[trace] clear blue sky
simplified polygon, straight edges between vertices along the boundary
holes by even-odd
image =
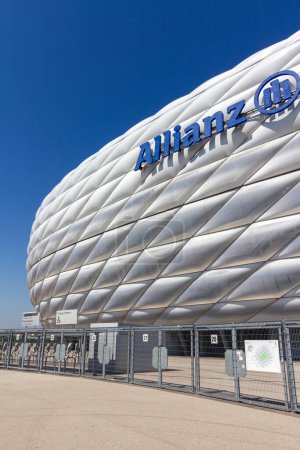
[[[31,227],[36,211],[44,197],[61,179],[64,175],[106,143],[124,132],[131,126],[152,114],[169,102],[191,91],[204,81],[232,67],[255,52],[289,36],[300,28],[300,0],[279,1],[273,0],[232,1],[174,0],[80,0],[2,0],[0,7],[0,51],[1,59],[0,82],[0,131],[1,159],[0,168],[1,182],[0,199],[1,209],[0,232],[0,328],[19,326],[21,311],[31,310],[26,280],[26,251]]]

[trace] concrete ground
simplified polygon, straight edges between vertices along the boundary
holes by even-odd
[[[288,449],[300,447],[300,416],[236,404],[179,393],[118,383],[99,381],[83,378],[32,373],[9,370],[0,370],[0,448],[8,450],[47,449],[71,450],[84,449],[230,449]]]

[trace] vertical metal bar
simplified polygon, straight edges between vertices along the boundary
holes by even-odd
[[[61,330],[60,343],[60,350],[61,348],[61,347],[63,343],[64,336],[64,332],[62,331]],[[59,357],[58,372],[59,374],[61,371],[61,364],[60,351],[59,353]],[[65,363],[65,358],[64,361]]]
[[[129,384],[130,380],[130,331],[128,330],[126,330],[127,338],[127,381]]]
[[[13,334],[12,330],[10,330],[9,337],[8,352],[6,360],[6,367],[7,369],[10,364],[11,355],[12,339]]]
[[[190,332],[190,344],[191,352],[190,350],[191,358],[191,382],[192,392],[195,392],[195,368],[194,349],[194,329],[191,329]]]
[[[158,331],[158,387],[161,388],[162,384],[162,374],[161,357],[162,337],[162,332],[161,327]]]
[[[291,407],[291,411],[294,412],[298,409],[297,400],[297,396],[294,371],[293,362],[290,339],[289,329],[286,325],[284,321],[283,324],[284,339],[285,347],[286,361],[288,373],[288,380],[290,396]]]
[[[85,372],[86,353],[86,341],[87,333],[86,329],[84,329],[82,334],[81,341],[80,361],[80,375],[83,376]]]
[[[7,368],[8,355],[9,347],[10,336],[10,332],[7,332],[6,337],[7,346],[6,349],[6,354],[4,356],[3,364],[3,368]]]
[[[98,356],[99,334],[93,331],[93,333],[88,333],[86,336],[86,342],[88,342],[89,348],[89,354],[88,359],[90,359],[91,353],[91,351],[93,351],[92,356],[92,365],[91,367],[92,375],[95,376],[95,369],[96,359]],[[88,360],[88,371],[89,369],[89,364],[91,364]],[[94,334],[95,338],[91,338]]]
[[[131,347],[130,362],[130,380],[129,380],[131,384],[134,383],[134,336],[135,338],[134,330],[135,329],[131,328],[130,336],[131,344],[130,349]]]
[[[73,373],[76,374],[76,344],[78,344],[79,349],[78,358],[78,374],[76,375],[80,375],[80,367],[81,347],[81,337],[79,334],[78,336],[75,334],[76,335],[72,337],[75,339],[74,350],[73,356],[74,362],[74,366]],[[76,325],[73,325],[73,329],[75,326]],[[77,339],[77,342],[76,341]]]
[[[45,338],[46,334],[44,328],[41,333],[41,343],[39,347],[39,356],[38,367],[38,371],[41,372],[43,367],[44,347],[45,349]]]
[[[236,352],[237,348],[237,340],[236,329],[232,328],[231,332],[232,336],[232,349],[233,369],[234,378],[235,392],[235,401],[239,402],[240,398],[240,384],[238,375],[237,370],[237,356]]]
[[[288,408],[289,399],[288,392],[287,383],[286,370],[284,358],[282,336],[282,332],[281,327],[278,328],[279,348],[280,362],[281,366],[281,370],[283,389],[284,397],[287,408]]]
[[[21,362],[21,369],[24,369],[24,362],[26,354],[26,348],[28,332],[26,331],[25,331],[23,343],[23,348]]]
[[[196,394],[200,395],[200,368],[199,341],[199,329],[198,331],[195,327],[195,364],[196,384]]]
[[[105,336],[103,348],[102,365],[102,378],[105,379],[106,368],[105,359],[105,352],[107,345],[107,328],[105,331]]]

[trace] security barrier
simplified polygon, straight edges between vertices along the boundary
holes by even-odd
[[[86,330],[83,348],[83,362],[82,375],[92,377],[114,381],[118,381],[129,382],[130,376],[130,329],[114,328],[108,328],[110,329]]]
[[[196,327],[196,357],[197,393],[245,403],[285,410],[289,410],[289,399],[287,381],[287,371],[284,354],[281,324],[265,324],[243,324],[235,326],[203,327]]]
[[[163,388],[193,392],[195,391],[194,372],[194,352],[193,331],[193,327],[165,327],[161,328],[149,327],[142,327],[140,328],[132,328],[131,365],[131,375],[130,379],[131,383],[139,384]]]
[[[38,371],[40,367],[41,347],[43,339],[43,331],[27,331],[13,330],[10,334],[8,343],[9,342],[7,354],[7,367],[10,368],[32,370]]]
[[[195,331],[196,337],[195,336],[196,382],[196,390],[197,394],[211,396],[231,400],[235,400],[235,383],[234,376],[227,376],[225,369],[225,354],[232,350],[232,329],[216,327],[217,328],[202,328],[198,327]],[[232,352],[229,356],[232,357]]]
[[[241,349],[245,349],[251,356],[253,363],[257,366],[256,370],[249,370],[252,366],[248,364],[249,368],[244,376],[239,378],[238,389],[239,400],[245,403],[260,405],[266,407],[275,407],[279,409],[288,410],[289,406],[289,398],[288,393],[286,368],[283,347],[282,330],[280,325],[269,325],[265,324],[262,326],[256,325],[252,327],[241,327],[236,330],[236,339],[235,344],[236,354]]]
[[[45,372],[53,372],[72,375],[81,375],[82,356],[83,340],[85,335],[84,331],[74,331],[66,330],[61,332],[54,330],[44,330],[43,341],[41,356],[41,362],[40,371]]]
[[[37,371],[74,376],[82,376],[100,379],[176,390],[254,405],[300,413],[300,322],[290,321],[205,326],[141,327],[130,326],[118,327],[102,327],[91,329],[0,330],[0,368]]]
[[[161,387],[171,389],[183,390],[189,392],[195,392],[195,386],[194,355],[194,332],[193,328],[183,327],[181,329],[175,328],[160,330],[162,347],[165,348],[167,359],[164,366],[162,366]]]

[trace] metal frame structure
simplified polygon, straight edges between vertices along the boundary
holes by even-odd
[[[203,326],[178,326],[144,327],[129,326],[86,329],[44,329],[0,330],[0,369],[13,369],[52,373],[63,375],[91,377],[97,379],[149,386],[157,388],[181,391],[253,405],[300,413],[300,325],[300,321],[284,321]],[[277,342],[280,369],[275,373],[266,370],[258,371],[247,371],[244,350],[248,339],[261,342]]]

